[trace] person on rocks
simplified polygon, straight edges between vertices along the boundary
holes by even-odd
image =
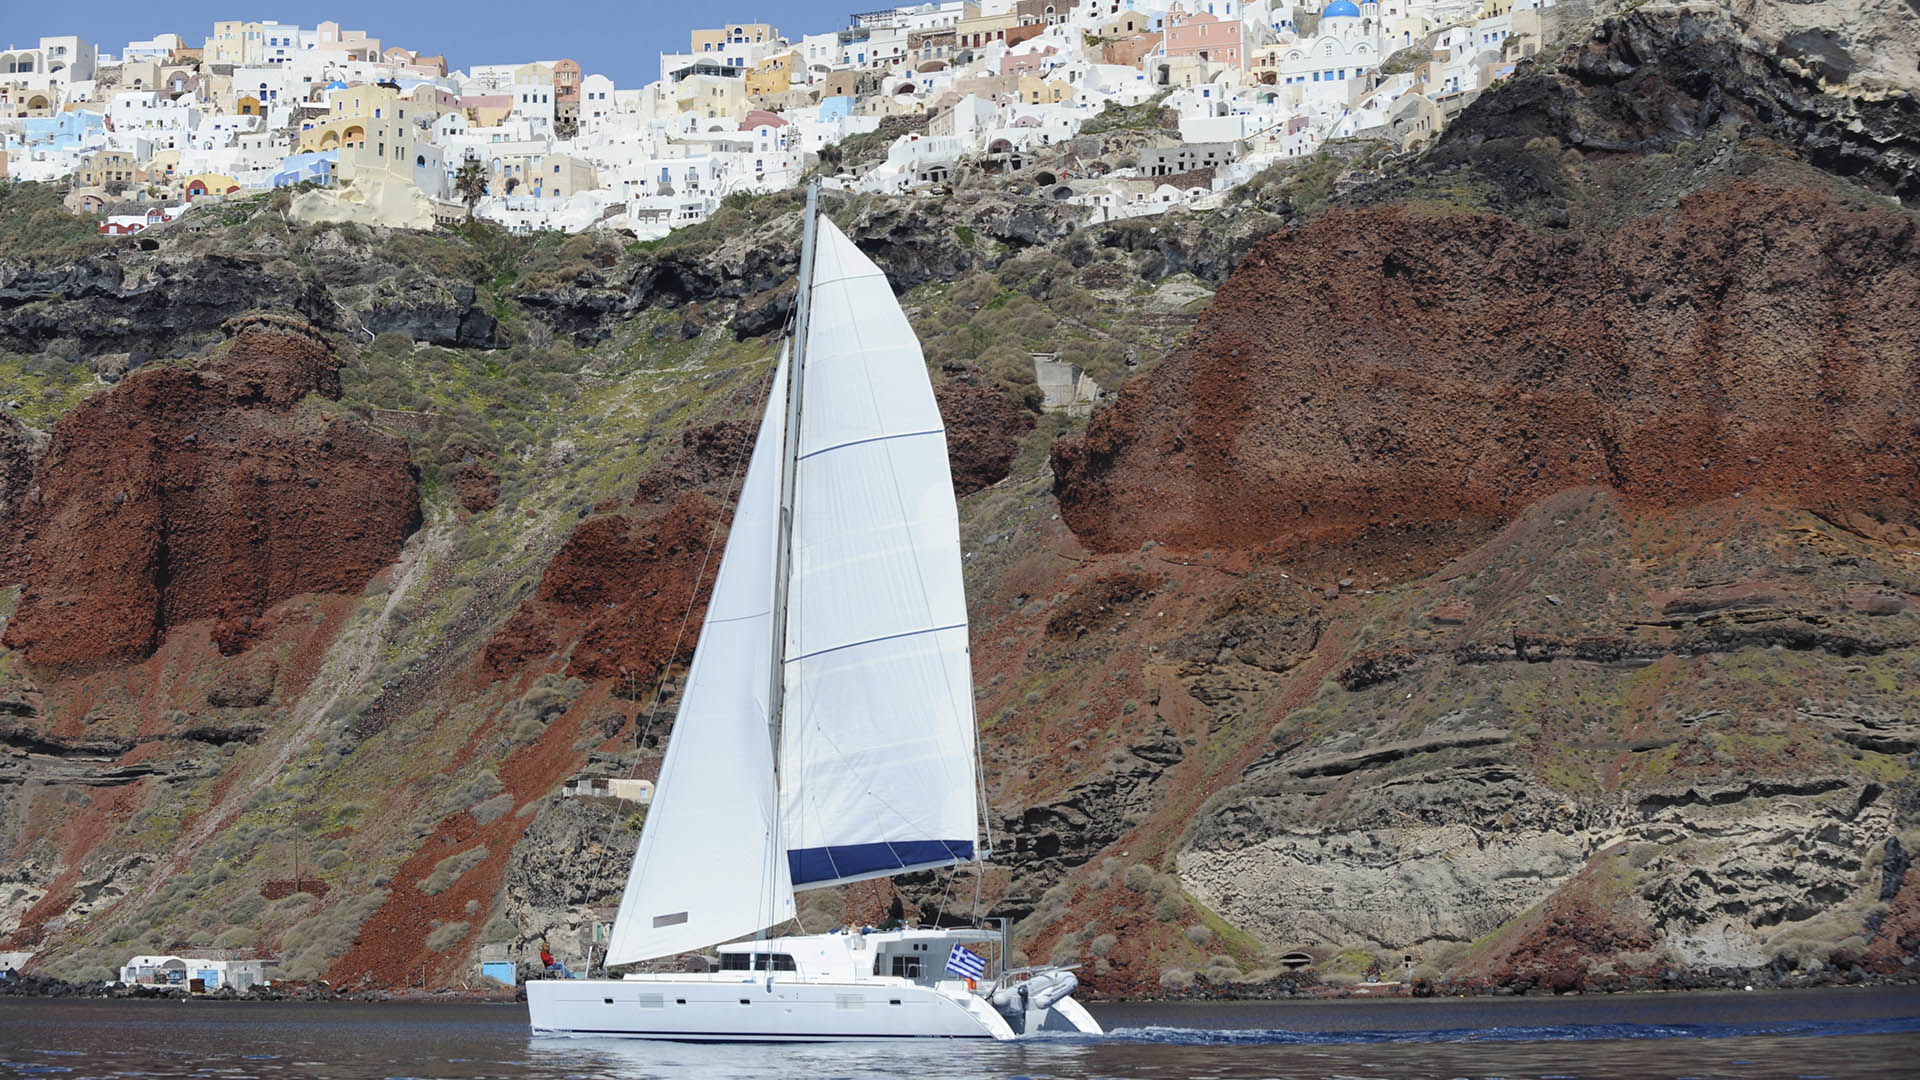
[[[551,952],[548,941],[544,937],[541,943],[540,954],[543,967],[548,976],[569,979],[573,978],[573,974],[565,964],[557,960]]]

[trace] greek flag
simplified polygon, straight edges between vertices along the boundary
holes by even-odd
[[[984,977],[985,961],[975,953],[963,947],[956,946],[949,954],[945,967],[946,971],[966,979],[978,980]]]

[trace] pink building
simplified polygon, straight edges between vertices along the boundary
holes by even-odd
[[[1245,69],[1244,24],[1238,19],[1224,19],[1205,13],[1187,13],[1182,5],[1176,3],[1170,8],[1165,21],[1165,55],[1169,57],[1192,56],[1208,62],[1228,64]]]
[[[1002,57],[999,74],[1004,75],[1030,74],[1035,75],[1040,74],[1046,57],[1053,55],[1057,51],[1049,47],[1038,53],[1027,53],[1015,54],[1010,52]]]

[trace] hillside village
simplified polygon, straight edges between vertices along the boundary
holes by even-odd
[[[849,191],[938,194],[968,175],[995,174],[1108,220],[1206,203],[1275,162],[1312,155],[1330,139],[1376,139],[1404,149],[1428,141],[1471,99],[1539,48],[1553,0],[950,0],[853,14],[844,29],[792,36],[769,24],[734,24],[692,33],[685,52],[661,55],[657,81],[626,88],[565,58],[450,68],[448,62],[327,21],[309,29],[271,21],[218,21],[200,42],[172,33],[124,44],[117,54],[72,34],[0,52],[0,178],[70,182],[69,209],[99,216],[102,233],[127,234],[179,220],[197,201],[294,187],[293,217],[420,229],[477,216],[515,231],[621,229],[645,240],[708,218],[727,196],[783,190],[811,173]],[[852,162],[840,148],[861,135],[884,159]],[[1096,140],[1079,136],[1132,128],[1141,138]]]

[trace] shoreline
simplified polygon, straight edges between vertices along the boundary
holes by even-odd
[[[1541,985],[1475,984],[1453,981],[1276,987],[1198,987],[1176,994],[1133,996],[1084,993],[1083,1005],[1240,1004],[1478,1000],[1491,998],[1646,997],[1671,995],[1866,990],[1920,987],[1920,975],[1849,972],[1835,977],[1800,977],[1787,980],[1704,976],[1665,979],[1634,985],[1556,989]],[[178,988],[98,982],[74,983],[38,976],[23,976],[15,984],[0,983],[0,999],[194,1001],[220,1003],[407,1004],[499,1005],[525,1002],[524,986],[486,989],[474,988],[337,990],[324,984],[297,984],[245,992],[219,990],[197,994]]]

